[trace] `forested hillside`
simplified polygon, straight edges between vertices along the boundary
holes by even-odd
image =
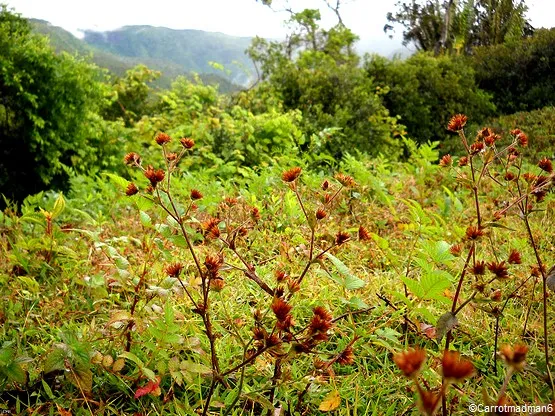
[[[520,0],[400,1],[384,19],[387,30],[402,30],[404,41],[420,50],[406,60],[356,54],[357,35],[342,22],[341,3],[322,0],[321,9],[289,10],[288,33],[283,42],[255,37],[248,45],[212,34],[204,39],[220,43],[221,63],[228,65],[240,48],[247,48],[258,77],[249,88],[225,92],[195,76],[177,76],[167,88],[157,84],[170,50],[161,46],[175,41],[177,53],[168,65],[201,65],[209,56],[182,43],[183,32],[131,26],[105,35],[87,33],[88,45],[43,22],[32,22],[0,5],[0,413],[82,415],[383,415],[554,414],[554,379],[555,201],[553,160],[555,156],[555,29],[532,28]],[[322,26],[321,12],[326,7],[338,20],[331,28]]]

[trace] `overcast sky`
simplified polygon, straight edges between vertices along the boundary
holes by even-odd
[[[0,0],[24,16],[46,20],[77,35],[79,29],[111,30],[126,25],[144,25],[161,26],[177,29],[196,29],[221,32],[231,35],[242,36],[258,36],[281,39],[286,31],[283,21],[288,17],[287,13],[273,11],[255,0],[67,0]],[[360,36],[363,49],[373,49],[378,52],[395,49],[398,42],[390,41],[383,32],[387,12],[395,9],[394,5],[397,0],[344,0],[340,10],[345,24]],[[555,27],[555,0],[526,0],[529,9],[528,16],[535,27]],[[336,22],[333,13],[326,9],[322,0],[289,0],[289,6],[297,12],[305,8],[321,8],[323,17],[323,26],[329,27]],[[273,0],[276,9],[284,8],[285,0]]]

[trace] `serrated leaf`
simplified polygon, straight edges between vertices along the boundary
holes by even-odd
[[[365,286],[365,282],[361,279],[355,276],[347,266],[340,260],[331,254],[326,252],[326,256],[331,261],[337,270],[344,278],[341,284],[347,290],[352,290],[359,289]]]
[[[439,318],[436,327],[437,337],[437,341],[440,342],[443,338],[447,332],[451,331],[454,327],[458,325],[458,319],[453,312],[446,312]]]
[[[127,187],[129,183],[129,181],[122,177],[118,175],[110,173],[104,173],[110,180],[113,183],[119,187],[124,191]]]
[[[180,369],[188,372],[197,374],[206,375],[211,375],[212,373],[212,369],[202,364],[196,363],[192,361],[188,360],[183,360],[180,364]]]
[[[55,348],[49,353],[45,359],[43,366],[43,371],[45,374],[56,370],[65,370],[65,359],[67,356],[67,350],[60,348]]]
[[[141,195],[137,197],[136,196],[135,203],[137,207],[140,211],[146,211],[150,209],[155,205],[153,201],[150,199],[142,195]]]
[[[370,234],[372,238],[376,243],[380,249],[384,250],[388,248],[389,248],[389,243],[387,239],[385,239],[378,235],[374,233],[370,233]]]
[[[89,368],[85,368],[80,366],[75,366],[70,373],[70,378],[73,383],[78,387],[84,391],[84,392],[89,393],[92,391],[92,381],[93,377],[92,372]]]
[[[21,384],[25,384],[27,381],[27,373],[17,362],[13,361],[8,365],[0,368],[0,373],[3,373],[10,381],[14,381]]]
[[[139,214],[141,223],[144,227],[149,228],[153,227],[152,226],[152,221],[150,216],[146,212],[141,210]]]
[[[326,412],[328,411],[332,411],[338,408],[341,402],[341,398],[339,392],[336,390],[334,390],[329,393],[328,394],[320,404],[319,406],[319,410],[322,411]]]
[[[64,198],[62,193],[60,193],[54,204],[54,206],[52,210],[52,217],[53,219],[59,216],[66,206],[66,202]]]

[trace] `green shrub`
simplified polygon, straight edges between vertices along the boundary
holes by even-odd
[[[527,111],[553,105],[555,101],[555,77],[553,69],[555,65],[555,29],[542,29],[535,32],[534,36],[520,41],[502,44],[497,46],[477,48],[473,60],[473,65],[476,71],[476,78],[479,86],[493,95],[493,100],[499,110],[506,115],[520,111]]]
[[[445,127],[452,114],[463,112],[478,121],[493,113],[494,107],[488,95],[477,87],[474,80],[474,72],[469,63],[461,58],[453,58],[446,56],[435,57],[425,53],[419,53],[403,61],[398,59],[390,60],[377,56],[372,56],[364,63],[367,74],[386,93],[382,95],[384,104],[391,113],[400,117],[400,122],[407,127],[408,135],[420,143],[445,139],[447,133]]]

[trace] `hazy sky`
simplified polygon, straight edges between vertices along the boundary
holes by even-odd
[[[176,29],[199,29],[209,31],[217,31],[236,36],[259,36],[275,38],[281,38],[286,30],[283,21],[288,17],[287,13],[273,11],[254,0],[84,0],[0,0],[24,16],[43,19],[77,34],[79,29],[109,30],[128,25],[141,25],[163,26]],[[392,11],[397,0],[344,0],[341,11],[345,24],[360,36],[365,49],[373,47],[378,51],[383,48],[394,49],[397,42],[388,42],[388,38],[383,32],[387,12]],[[528,16],[535,27],[555,27],[555,0],[526,0],[529,7]],[[321,8],[323,17],[323,26],[331,26],[336,22],[334,14],[326,9],[323,0],[289,0],[290,7],[297,12],[305,8]],[[275,9],[282,9],[286,0],[274,0]]]

